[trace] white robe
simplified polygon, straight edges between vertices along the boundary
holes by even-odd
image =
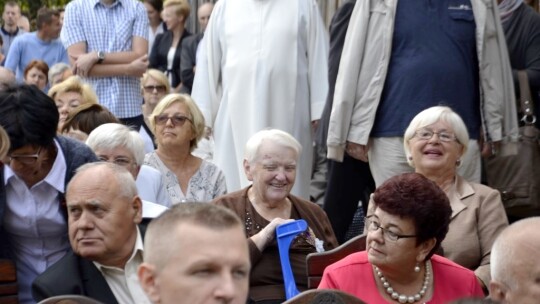
[[[192,95],[204,115],[207,126],[213,127],[215,143],[214,161],[225,173],[228,191],[232,192],[249,185],[242,167],[245,143],[254,133],[266,128],[277,128],[290,133],[301,143],[303,150],[297,168],[297,175],[293,193],[309,200],[309,184],[311,176],[313,149],[311,122],[320,118],[328,90],[327,69],[328,39],[320,13],[315,0],[220,0],[216,4],[204,37],[204,43],[198,60]]]

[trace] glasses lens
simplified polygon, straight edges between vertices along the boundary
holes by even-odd
[[[13,155],[9,157],[10,162],[11,161],[15,160],[20,163],[22,164],[29,165],[34,165],[39,157],[41,150],[41,146],[36,153],[32,155]]]
[[[185,122],[187,119],[187,117],[183,116],[175,116],[170,118],[172,119],[174,125],[182,126]]]
[[[158,115],[160,116],[156,116],[155,119],[156,124],[160,125],[164,125],[168,121],[169,117],[165,115]]]

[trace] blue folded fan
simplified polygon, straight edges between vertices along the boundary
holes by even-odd
[[[280,257],[285,288],[286,299],[289,299],[299,294],[295,281],[290,262],[289,251],[293,239],[300,233],[306,231],[307,227],[306,221],[302,219],[287,223],[281,225],[276,228],[276,236]]]

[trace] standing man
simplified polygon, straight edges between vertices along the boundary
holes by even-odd
[[[440,104],[448,105],[461,116],[466,123],[471,140],[468,151],[461,162],[460,175],[470,181],[480,182],[480,148],[478,142],[482,135],[487,143],[499,143],[504,140],[516,140],[518,132],[513,83],[503,31],[500,23],[496,0],[399,1],[395,0],[379,1],[357,1],[354,8],[347,33],[337,78],[328,134],[328,158],[339,161],[343,160],[345,152],[359,160],[368,161],[377,186],[395,174],[411,171],[403,150],[403,134],[411,119],[422,110]],[[490,149],[496,153],[497,144]]]
[[[196,57],[199,44],[203,37],[211,15],[214,5],[212,2],[207,2],[200,6],[197,12],[197,16],[201,31],[201,33],[187,37],[182,42],[182,49],[180,65],[180,74],[183,85],[180,92],[190,94],[191,92],[195,75]]]
[[[44,7],[39,10],[37,14],[37,26],[38,30],[36,32],[26,33],[17,38],[11,46],[6,58],[5,67],[13,71],[16,75],[17,81],[22,82],[24,77],[24,70],[29,63],[33,60],[43,60],[50,67],[59,62],[69,63],[66,51],[61,42],[57,40],[59,36],[61,28],[60,21],[60,16],[58,11]]]
[[[312,161],[312,122],[317,122],[321,115],[328,89],[327,68],[328,40],[316,1],[284,0],[263,1],[255,0],[240,1],[220,0],[216,5],[205,33],[204,46],[201,50],[192,95],[204,115],[208,127],[213,128],[216,149],[214,155],[214,162],[224,171],[229,191],[235,191],[249,185],[243,171],[243,152],[245,144],[252,135],[265,128],[276,128],[292,134],[305,148],[299,158],[298,176],[293,193],[308,200]]]
[[[143,259],[143,250],[142,231],[137,227],[142,219],[142,203],[137,194],[135,182],[131,174],[124,168],[115,164],[102,162],[82,166],[77,172],[68,186],[66,196],[68,219],[69,239],[72,250],[35,280],[32,286],[33,297],[38,302],[49,297],[60,295],[73,294],[88,296],[104,303],[150,303],[137,279],[137,270]]]
[[[233,212],[223,207],[205,203],[183,203],[174,206],[149,224],[145,240],[144,263],[139,267],[138,276],[142,286],[153,303],[168,304],[216,303],[241,304],[246,303],[249,285],[250,260],[248,246],[245,237],[243,224]]]
[[[21,15],[20,8],[19,4],[14,1],[9,1],[5,3],[3,12],[2,17],[4,23],[0,30],[0,34],[3,40],[3,44],[1,50],[2,54],[7,55],[11,45],[16,36],[22,35],[26,31],[19,29],[18,25],[18,21]]]
[[[538,263],[538,256],[540,256],[540,217],[533,217],[518,221],[504,229],[494,242],[491,254],[491,273],[492,277],[489,288],[490,292],[490,298],[503,304],[512,303],[529,304],[538,303],[540,296],[540,287],[539,283],[540,269],[540,263]]]
[[[125,124],[134,126],[138,130],[144,120],[141,111],[142,97],[140,93],[140,78],[148,66],[148,18],[143,4],[136,0],[76,0],[71,2],[66,6],[64,22],[61,33],[61,39],[68,52],[70,62],[76,74],[86,79],[94,88],[102,105],[106,107]]]

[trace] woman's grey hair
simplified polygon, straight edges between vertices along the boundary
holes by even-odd
[[[70,66],[67,64],[63,62],[59,62],[59,63],[54,64],[50,69],[48,73],[48,78],[51,83],[55,77],[58,75],[63,74],[66,70],[70,69]]]
[[[450,108],[446,106],[434,106],[422,111],[414,117],[406,130],[404,134],[404,148],[407,160],[410,166],[414,167],[414,166],[410,158],[411,154],[410,150],[409,141],[415,136],[415,132],[420,129],[441,121],[450,125],[458,141],[463,147],[463,155],[467,151],[469,142],[469,135],[465,124],[460,116]]]
[[[253,135],[246,143],[244,155],[244,159],[251,163],[257,159],[258,155],[258,151],[260,147],[264,141],[270,141],[275,144],[284,147],[293,149],[296,154],[296,160],[299,156],[301,154],[302,148],[301,144],[291,135],[284,131],[276,129],[266,129],[258,132]]]
[[[102,149],[105,150],[111,150],[120,147],[125,148],[133,154],[137,166],[141,166],[143,163],[145,154],[144,147],[144,142],[139,133],[122,124],[114,123],[108,123],[99,126],[90,133],[87,139],[86,144],[94,151]]]

